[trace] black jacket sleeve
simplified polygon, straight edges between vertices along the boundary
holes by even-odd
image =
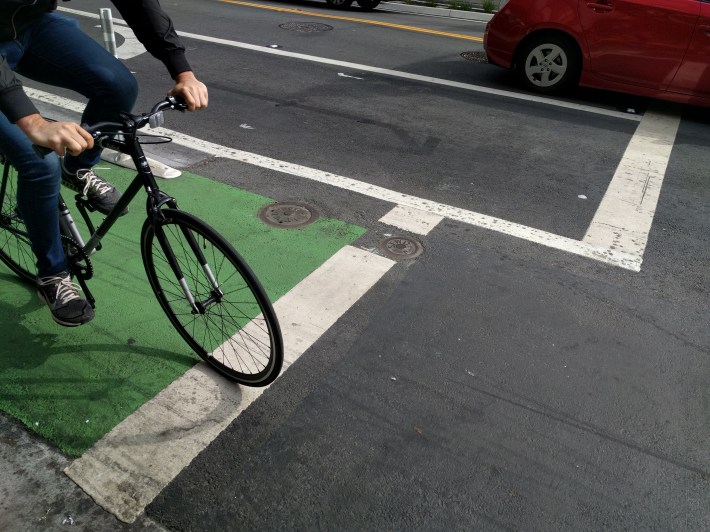
[[[13,124],[21,118],[38,112],[34,105],[24,92],[21,83],[9,66],[4,56],[0,55],[0,112],[6,116]]]
[[[169,17],[162,9],[158,0],[111,0],[133,30],[137,37],[151,54],[164,63],[173,79],[180,73],[192,70],[185,56],[185,49],[178,36]],[[13,123],[25,116],[37,113],[37,109],[24,92],[21,83],[7,63],[6,58],[0,55],[0,111]]]
[[[165,64],[172,78],[176,77],[179,73],[191,70],[190,66],[185,56],[185,50],[174,28],[171,20],[161,7],[158,0],[111,0],[134,32],[141,43],[146,47],[147,51]]]

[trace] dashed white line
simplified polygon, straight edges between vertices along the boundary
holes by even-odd
[[[347,177],[223,146],[164,128],[153,129],[154,134],[172,137],[173,142],[212,155],[226,158],[323,183],[401,206],[473,225],[539,244],[548,247],[582,256],[633,271],[640,271],[643,255],[637,248],[635,253],[613,247],[596,246],[591,242],[576,240],[498,218],[395,191]],[[24,88],[30,97],[77,112],[82,112],[84,104],[35,89]],[[609,231],[617,232],[626,230],[624,227],[609,227]],[[603,232],[604,226],[599,225],[599,232]],[[633,231],[638,229],[630,226],[628,230]],[[612,240],[618,237],[612,235]]]
[[[640,257],[644,254],[666,170],[680,122],[680,116],[651,110],[646,112],[627,148],[607,190],[582,241],[594,247],[616,249]]]
[[[440,215],[401,205],[397,205],[378,221],[384,224],[393,226],[406,231],[420,235],[426,235],[445,218]]]

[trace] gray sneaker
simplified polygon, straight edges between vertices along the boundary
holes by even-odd
[[[71,281],[70,275],[65,271],[55,276],[37,278],[38,297],[49,306],[54,321],[63,326],[72,327],[84,324],[92,320],[94,316],[94,311],[90,304],[79,295],[79,287]]]
[[[106,216],[117,203],[121,197],[121,193],[116,190],[112,185],[101,178],[90,169],[82,169],[73,174],[62,170],[62,183],[69,188],[86,196],[90,204],[97,210]],[[128,212],[127,206],[121,214],[124,215]]]

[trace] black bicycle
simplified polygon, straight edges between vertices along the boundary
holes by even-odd
[[[175,97],[169,97],[154,106],[150,112],[139,115],[122,114],[120,122],[102,122],[86,129],[100,145],[131,156],[138,173],[113,209],[96,228],[89,214],[93,209],[85,198],[77,193],[74,200],[90,234],[88,240],[84,240],[63,198],[59,202],[61,233],[71,275],[81,287],[88,302],[95,307],[95,301],[86,283],[95,273],[90,257],[101,248],[101,241],[142,187],[147,193],[146,218],[141,231],[140,243],[143,262],[152,289],[170,321],[193,350],[211,366],[233,381],[250,386],[266,386],[278,376],[283,362],[283,344],[279,325],[273,308],[262,286],[248,265],[225,238],[202,220],[178,209],[176,200],[160,191],[143,151],[141,143],[169,142],[171,138],[137,134],[146,125],[157,127],[163,124],[163,111],[167,109],[185,111],[186,105]],[[17,173],[4,156],[0,155],[3,170],[0,185],[0,259],[25,282],[36,284],[35,259],[16,201]]]

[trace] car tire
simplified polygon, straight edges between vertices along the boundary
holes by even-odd
[[[357,0],[358,5],[364,10],[368,11],[373,9],[379,5],[380,1],[381,0]]]
[[[523,43],[517,55],[516,68],[518,77],[523,85],[529,90],[540,93],[547,94],[558,93],[574,85],[578,82],[582,64],[581,54],[577,45],[572,39],[558,34],[548,34],[533,37]]]
[[[353,0],[326,0],[326,3],[333,8],[342,9],[348,8],[352,4]]]

